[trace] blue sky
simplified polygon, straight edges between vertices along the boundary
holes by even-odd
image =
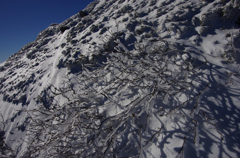
[[[35,40],[39,32],[45,29],[52,23],[60,23],[62,22],[86,7],[89,3],[95,0],[0,0],[0,63],[4,62],[9,56],[19,51],[21,47],[25,46],[26,44]]]

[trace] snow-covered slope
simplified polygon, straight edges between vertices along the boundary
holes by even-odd
[[[240,51],[240,0],[235,0],[96,0],[83,10],[89,14],[81,18],[78,13],[60,24],[52,24],[44,31],[40,32],[36,40],[25,46],[0,66],[0,121],[1,157],[132,157],[240,157],[240,83],[239,73]]]

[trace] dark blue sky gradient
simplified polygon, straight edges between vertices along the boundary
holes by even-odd
[[[26,44],[35,40],[39,32],[45,29],[52,23],[60,23],[62,22],[86,7],[89,3],[95,0],[0,0],[0,63],[4,62],[9,56],[19,51],[21,47],[25,46]]]

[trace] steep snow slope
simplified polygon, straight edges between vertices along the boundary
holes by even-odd
[[[240,109],[239,105],[240,95],[239,82],[240,42],[239,21],[240,5],[238,0],[153,0],[149,1],[141,0],[97,0],[89,5],[85,10],[89,14],[82,18],[77,14],[60,24],[52,24],[45,30],[39,33],[37,39],[24,47],[0,66],[0,82],[1,156],[26,157],[190,157],[240,157],[239,135]],[[66,31],[60,31],[64,26]]]

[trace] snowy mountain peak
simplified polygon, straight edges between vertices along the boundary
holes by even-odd
[[[59,24],[52,24],[46,29],[40,32],[36,40],[28,44],[2,64],[0,64],[0,119],[1,157],[190,157],[240,157],[239,141],[239,98],[240,91],[239,87],[240,37],[240,5],[239,0],[149,0],[96,0],[90,4],[82,11]]]

